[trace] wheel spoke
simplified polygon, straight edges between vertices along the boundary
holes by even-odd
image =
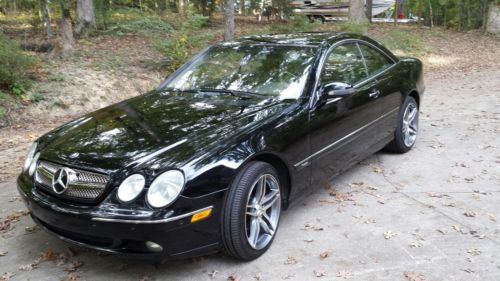
[[[260,230],[260,220],[257,218],[253,218],[250,225],[250,230],[249,241],[252,245],[254,247],[256,246],[258,241]]]
[[[256,202],[261,202],[261,201],[265,194],[266,180],[266,175],[263,175],[256,184],[256,191],[255,196],[254,198]]]
[[[279,191],[272,191],[272,193],[264,198],[263,199],[261,205],[264,210],[266,210],[273,206],[274,204],[280,197]]]
[[[269,221],[267,221],[263,218],[259,218],[259,220],[260,226],[265,233],[272,235],[274,235],[274,229]]]
[[[258,213],[255,205],[248,205],[247,208],[246,215],[254,216],[254,217],[258,216]]]
[[[412,135],[416,135],[417,133],[416,129],[410,126],[408,129],[409,134]]]
[[[408,120],[407,118],[408,122],[414,121],[413,120],[415,119],[417,111],[417,108],[412,108],[409,113],[408,116]]]

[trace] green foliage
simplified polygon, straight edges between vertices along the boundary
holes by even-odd
[[[46,98],[42,95],[44,94],[39,93],[35,93],[29,96],[29,101],[34,102],[39,102],[45,99]]]
[[[175,70],[189,59],[193,52],[207,45],[208,41],[214,38],[215,34],[211,32],[199,32],[199,29],[207,23],[208,17],[195,14],[196,15],[189,16],[187,20],[182,22],[178,30],[168,39],[157,39],[155,46],[160,52],[167,57],[168,65],[165,66],[166,70],[170,72]]]
[[[29,70],[35,65],[36,61],[22,51],[17,43],[0,32],[0,60],[1,64],[0,71],[0,88],[8,91],[18,97],[21,97],[31,85],[31,80],[27,75]]]
[[[367,33],[369,27],[369,23],[368,22],[364,23],[357,23],[346,21],[348,22],[342,22],[337,24],[336,27],[338,31],[343,32],[365,34]]]
[[[398,49],[403,51],[408,54],[417,55],[421,53],[424,49],[422,42],[419,36],[407,31],[399,29],[394,29],[389,31],[380,38],[380,41],[389,49],[393,50]]]
[[[316,21],[312,22],[305,16],[301,15],[293,15],[288,22],[284,23],[272,23],[270,26],[270,30],[275,33],[283,33],[302,32],[311,31],[316,29],[322,24]]]
[[[140,32],[147,35],[158,33],[169,33],[173,31],[172,26],[168,23],[162,20],[160,17],[156,16],[148,15],[141,18],[130,21],[122,21],[109,25],[108,32],[112,32],[121,35],[128,33]]]

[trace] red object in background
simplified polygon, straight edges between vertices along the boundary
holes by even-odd
[[[405,17],[405,16],[404,12],[400,12],[398,15],[398,19],[404,19]]]

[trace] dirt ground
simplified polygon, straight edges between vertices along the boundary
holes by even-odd
[[[149,43],[140,37],[101,37],[91,39],[81,46],[75,58],[67,62],[52,63],[49,75],[35,85],[33,92],[44,92],[45,100],[13,109],[18,114],[0,129],[0,219],[10,218],[11,224],[7,231],[0,231],[0,280],[11,275],[13,280],[224,280],[229,278],[245,280],[448,280],[500,280],[500,209],[499,205],[500,177],[500,40],[476,33],[434,32],[416,29],[428,46],[426,52],[419,55],[425,65],[426,90],[421,112],[421,131],[415,148],[406,155],[377,154],[334,180],[331,188],[318,190],[299,206],[285,213],[275,243],[268,253],[254,262],[242,263],[220,255],[156,265],[102,254],[66,244],[39,230],[25,213],[12,180],[19,171],[31,142],[45,132],[84,113],[136,95],[162,81],[162,75],[148,66],[156,58]],[[383,29],[373,29],[371,33],[384,32]]]

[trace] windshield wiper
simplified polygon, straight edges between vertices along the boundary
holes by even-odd
[[[260,94],[244,91],[233,90],[225,89],[205,88],[199,88],[198,91],[201,92],[208,92],[223,93],[227,93],[232,95],[232,96],[248,98],[262,98],[262,95]]]

